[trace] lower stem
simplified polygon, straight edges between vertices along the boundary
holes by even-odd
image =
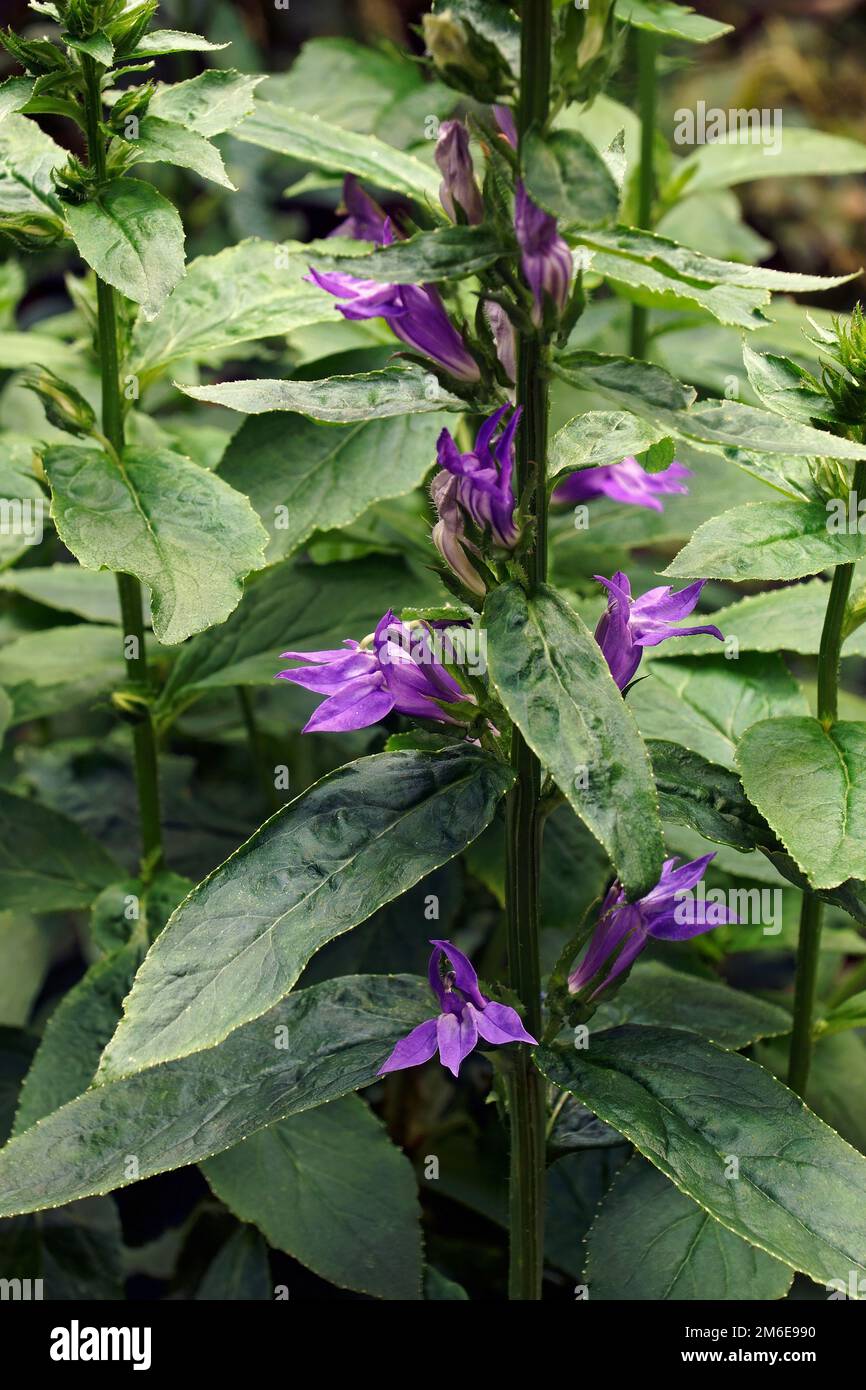
[[[813,1046],[814,1013],[824,904],[813,894],[806,891],[802,901],[795,987],[794,1015],[789,1057],[788,1085],[802,1097],[808,1080]],[[854,573],[853,563],[835,567],[819,647],[818,668],[817,717],[828,731],[837,720],[839,671],[846,610]],[[858,461],[854,472],[853,486],[856,497],[862,496],[866,490],[866,464]]]
[[[803,894],[800,923],[792,1037],[789,1056],[788,1086],[802,1097],[805,1092],[811,1064],[813,1037],[813,1020],[817,981],[823,911],[823,903],[813,894],[808,892]]]
[[[237,693],[252,760],[259,782],[264,803],[270,815],[280,808],[281,803],[268,770],[261,733],[256,720],[253,702],[249,690],[244,686],[238,685]]]
[[[638,71],[639,112],[641,124],[641,142],[636,226],[649,230],[652,225],[653,202],[655,197],[654,154],[656,110],[657,103],[656,38],[651,32],[636,30]],[[630,355],[634,358],[645,358],[648,336],[648,309],[635,303],[631,310]]]

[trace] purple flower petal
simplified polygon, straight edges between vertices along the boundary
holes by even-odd
[[[419,1025],[404,1038],[397,1042],[390,1055],[380,1069],[378,1074],[383,1075],[393,1071],[423,1064],[435,1054],[438,1045],[437,1026],[437,1019],[430,1019]]]
[[[479,1036],[489,1043],[498,1045],[513,1042],[521,1042],[537,1045],[537,1040],[528,1033],[516,1011],[511,1007],[492,1001],[487,1003],[483,1010],[476,1012],[476,1025]]]
[[[466,1006],[460,1015],[452,1013],[440,1015],[436,1022],[439,1053],[442,1064],[458,1077],[460,1064],[476,1045],[478,1036],[474,1010]]]
[[[374,687],[365,677],[364,681],[353,682],[319,705],[301,732],[343,732],[361,729],[377,723],[395,708],[393,696],[386,688]]]
[[[692,475],[692,471],[675,460],[667,469],[655,474],[647,473],[634,457],[629,456],[617,464],[584,469],[574,473],[556,488],[552,500],[563,503],[578,503],[602,496],[627,504],[640,506],[662,512],[663,505],[660,499],[661,495],[688,494],[688,489],[682,480]]]
[[[447,940],[431,939],[431,944],[436,947],[447,957],[454,975],[456,986],[476,1008],[483,1010],[489,1002],[479,989],[477,973],[466,955]]]

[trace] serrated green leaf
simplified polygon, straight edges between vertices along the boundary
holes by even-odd
[[[309,165],[342,174],[351,173],[376,185],[402,193],[438,208],[439,175],[433,168],[414,156],[398,150],[373,136],[333,125],[317,116],[265,101],[257,101],[253,113],[234,132],[237,138],[287,156]]]
[[[683,1031],[629,1026],[597,1035],[587,1050],[541,1048],[536,1056],[548,1079],[576,1095],[605,1121],[624,1133],[657,1168],[729,1230],[819,1283],[842,1278],[847,1288],[850,1271],[866,1272],[866,1160],[808,1110],[797,1097],[754,1063]],[[739,1178],[729,1177],[731,1156],[737,1157]]]
[[[184,273],[184,231],[178,212],[152,185],[136,179],[120,178],[108,184],[92,201],[79,205],[66,205],[66,215],[70,230],[82,257],[100,278],[140,305],[145,318],[154,318]]]
[[[738,581],[763,579],[788,580],[815,574],[839,564],[852,563],[866,555],[866,535],[857,530],[830,529],[830,517],[826,504],[790,501],[747,503],[703,524],[663,573],[675,577],[725,578]]]
[[[827,730],[817,719],[788,717],[765,720],[748,729],[737,747],[736,761],[748,798],[756,805],[815,888],[835,888],[846,879],[866,877],[866,724],[838,721]]]
[[[111,67],[114,61],[114,48],[109,38],[103,32],[97,32],[84,38],[73,37],[69,33],[62,35],[63,41],[68,47],[91,57],[104,67]]]
[[[858,141],[823,131],[786,126],[780,148],[768,158],[767,146],[738,138],[739,131],[730,137],[702,145],[676,168],[669,187],[664,190],[664,198],[673,199],[682,189],[691,193],[709,189],[728,188],[751,180],[792,176],[831,175],[863,172],[866,168],[866,145]]]
[[[648,759],[637,729],[592,634],[559,593],[545,585],[530,598],[513,582],[494,589],[485,606],[483,620],[487,630],[490,677],[506,709],[577,814],[608,851],[630,896],[647,892],[658,880],[663,856],[660,823]]]
[[[188,32],[165,29],[152,31],[143,35],[132,52],[122,54],[124,62],[134,62],[141,59],[179,52],[199,52],[219,50],[228,47],[229,43],[214,43],[199,35]]]
[[[135,574],[150,590],[155,634],[164,643],[173,644],[224,620],[240,602],[244,577],[264,564],[265,533],[247,500],[212,473],[167,450],[126,449],[119,464],[99,449],[62,445],[47,449],[43,463],[52,488],[54,522],[65,544],[85,567]]]
[[[732,662],[720,656],[652,662],[646,679],[637,682],[627,698],[644,738],[674,741],[717,764],[733,768],[736,744],[751,724],[774,716],[808,714],[806,697],[778,656],[744,655]]]
[[[248,1021],[257,1018],[291,990],[306,963],[321,946],[361,922],[463,849],[485,828],[514,777],[509,768],[469,748],[458,746],[439,754],[403,752],[363,758],[327,776],[280,811],[185,900],[149,952],[126,1004],[125,1015],[100,1064],[102,1077],[116,1076],[211,1046]]]
[[[134,330],[129,370],[145,377],[182,358],[203,358],[228,351],[240,344],[259,338],[286,334],[304,326],[333,319],[333,301],[328,302],[319,289],[305,280],[309,266],[309,255],[270,242],[250,239],[210,256],[202,256],[193,261],[181,282],[153,322],[139,321]]]
[[[36,122],[20,115],[8,115],[0,127],[0,212],[12,214],[32,213],[61,216],[62,206],[56,195],[50,171],[67,163],[67,153],[39,128]]]
[[[422,482],[435,461],[436,439],[443,422],[436,417],[408,415],[338,427],[316,424],[303,416],[277,413],[247,420],[230,443],[219,467],[219,476],[248,498],[271,536],[267,557],[270,563],[290,556],[315,530],[347,526],[376,501],[406,494]]]
[[[592,1031],[628,1024],[682,1029],[708,1039],[724,1049],[738,1050],[762,1039],[791,1032],[791,1014],[784,1009],[717,981],[685,974],[655,961],[639,961],[614,998],[601,1004],[591,1023]]]
[[[545,136],[532,130],[525,140],[525,184],[530,197],[543,208],[564,222],[593,227],[616,219],[620,197],[619,189],[604,160],[591,143],[577,131],[559,129]]]
[[[362,279],[403,284],[433,283],[449,279],[462,280],[505,256],[513,257],[514,251],[493,227],[450,226],[430,231],[422,231],[407,240],[399,240],[372,250],[366,255],[335,257],[313,255],[312,260],[315,269],[350,274]]]
[[[567,422],[551,439],[548,463],[548,477],[553,478],[581,469],[620,463],[625,457],[639,454],[665,438],[665,431],[627,412],[589,411]]]
[[[359,976],[330,981],[290,995],[265,1016],[238,1030],[219,1046],[117,1081],[95,1086],[40,1121],[0,1150],[0,1217],[40,1209],[129,1185],[129,1154],[137,1155],[140,1179],[211,1157],[267,1125],[330,1101],[372,1083],[397,1040],[431,1015],[428,983],[416,977]]]
[[[182,82],[157,87],[148,107],[148,115],[179,123],[203,136],[210,138],[233,128],[253,110],[255,88],[264,80],[263,76],[250,75],[231,69],[209,69],[194,78]]]
[[[381,1298],[415,1300],[420,1298],[422,1263],[420,1216],[414,1173],[408,1160],[390,1141],[383,1125],[357,1096],[348,1096],[265,1128],[239,1145],[206,1161],[202,1167],[210,1187],[239,1219],[254,1224],[263,1232],[272,1247],[283,1250],[332,1284]]]
[[[435,376],[416,367],[389,367],[381,370],[350,376],[337,375],[321,380],[256,380],[229,382],[209,387],[179,386],[183,392],[194,399],[222,405],[245,414],[259,414],[271,411],[293,411],[324,422],[347,423],[418,413],[465,409],[465,403],[442,387]]]
[[[148,113],[141,121],[138,136],[127,143],[135,155],[130,167],[140,163],[166,163],[192,170],[202,177],[234,191],[235,186],[228,177],[220,151],[207,138],[183,125]]]
[[[775,839],[766,823],[746,798],[738,777],[728,769],[714,764],[695,752],[678,744],[660,740],[651,740],[646,744],[651,757],[662,819],[685,824],[711,841],[729,845],[743,852],[750,852],[761,844],[775,845]]]
[[[757,353],[747,344],[743,344],[743,358],[751,386],[762,403],[769,409],[787,418],[809,423],[815,418],[836,423],[837,417],[831,401],[820,388],[814,377],[797,363],[782,355]]]
[[[673,3],[669,0],[616,0],[616,18],[634,27],[671,39],[704,44],[732,31],[732,25],[696,13],[692,7]]]
[[[602,1202],[587,1239],[587,1260],[585,1276],[592,1300],[697,1301],[739,1301],[747,1289],[750,1298],[763,1301],[784,1298],[792,1279],[792,1270],[724,1227],[648,1163],[635,1156],[617,1175]]]

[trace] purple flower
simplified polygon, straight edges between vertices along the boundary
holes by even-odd
[[[443,428],[437,442],[437,458],[442,471],[434,477],[432,488],[434,501],[441,497],[447,504],[446,512],[439,508],[440,518],[446,525],[453,524],[451,503],[455,501],[481,532],[488,532],[496,545],[506,549],[512,549],[520,535],[514,519],[515,499],[512,487],[514,457],[514,437],[522,411],[506,403],[490,416],[479,429],[473,452],[461,453],[448,430]],[[509,421],[497,436],[500,425],[509,409],[513,412]],[[456,487],[448,487],[451,478],[456,479]]]
[[[398,1042],[380,1070],[379,1075],[422,1064],[431,1058],[438,1049],[441,1063],[457,1077],[462,1062],[475,1046],[480,1036],[487,1043],[498,1045],[516,1042],[536,1044],[537,1040],[526,1031],[517,1012],[511,1007],[489,1000],[479,991],[477,974],[468,958],[447,940],[431,940],[434,949],[427,969],[430,986],[440,1006],[441,1013],[421,1024]],[[450,968],[443,976],[441,966],[446,957]]]
[[[514,383],[516,379],[517,342],[514,327],[508,315],[501,305],[488,299],[484,304],[484,312],[492,333],[497,355],[509,382]]]
[[[667,469],[654,473],[646,472],[635,457],[628,456],[618,464],[586,469],[573,473],[554,491],[553,500],[557,502],[580,503],[602,495],[623,503],[663,511],[663,504],[659,499],[661,495],[688,494],[688,488],[682,480],[692,475],[692,471],[675,460]]]
[[[536,325],[541,323],[544,309],[545,295],[549,297],[560,314],[568,302],[573,271],[573,262],[570,248],[558,233],[556,219],[541,209],[529,198],[522,181],[518,180],[516,185],[514,230],[521,250],[521,264],[524,276],[532,291],[535,302],[532,317]]]
[[[599,575],[593,576],[608,589],[608,605],[596,628],[595,638],[605,657],[615,681],[621,690],[629,684],[639,667],[644,647],[656,645],[672,637],[705,634],[724,640],[723,635],[716,626],[706,625],[678,628],[672,625],[689,615],[697,605],[705,580],[699,580],[675,594],[670,586],[659,587],[648,591],[636,600],[632,598],[628,577],[622,572],[616,572],[610,581]]]
[[[458,490],[460,485],[460,478],[442,469],[433,479],[431,485],[431,497],[439,518],[432,530],[431,539],[451,570],[455,573],[469,591],[481,596],[486,595],[487,586],[472,563],[467,552],[478,554],[478,548],[465,535],[464,515],[459,504]]]
[[[571,993],[577,993],[589,986],[607,965],[612,966],[589,998],[593,998],[631,965],[651,937],[662,940],[687,940],[724,923],[737,920],[722,903],[709,903],[701,896],[695,898],[691,891],[700,881],[708,865],[716,855],[712,852],[677,868],[677,858],[665,860],[659,882],[648,894],[633,903],[628,903],[621,885],[615,881],[604,900],[600,915],[585,955],[569,977],[568,988]]]
[[[440,187],[440,199],[443,207],[452,221],[458,222],[457,205],[461,208],[468,224],[478,224],[483,220],[484,212],[483,200],[475,178],[473,164],[469,151],[469,136],[465,125],[460,120],[447,120],[440,125],[435,151],[436,162],[443,176],[443,181]]]
[[[497,104],[493,106],[494,114],[500,129],[511,147],[516,150],[518,142],[517,128],[512,110],[508,106]]]
[[[348,175],[344,178],[343,189],[343,201],[345,205],[347,216],[330,235],[346,237],[374,242],[379,245],[387,244],[391,241],[390,220],[380,206],[361,186],[355,175]]]
[[[446,633],[436,633],[436,645],[429,630],[425,625],[411,626],[402,622],[389,610],[381,619],[367,645],[347,638],[342,649],[307,652],[286,651],[281,656],[308,664],[278,673],[279,677],[326,696],[305,726],[303,732],[356,730],[375,724],[392,711],[415,717],[457,724],[435,701],[453,704],[471,700],[441,662],[440,651],[447,659],[452,649]]]

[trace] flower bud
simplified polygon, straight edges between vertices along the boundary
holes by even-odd
[[[473,164],[469,150],[469,136],[465,125],[460,120],[450,120],[441,123],[434,156],[444,179],[440,186],[440,202],[452,221],[458,222],[460,209],[467,223],[474,225],[481,223],[484,216],[483,200],[475,178]]]
[[[95,412],[79,391],[47,368],[43,368],[22,378],[22,384],[39,396],[49,422],[57,428],[78,436],[90,436],[95,426]]]

